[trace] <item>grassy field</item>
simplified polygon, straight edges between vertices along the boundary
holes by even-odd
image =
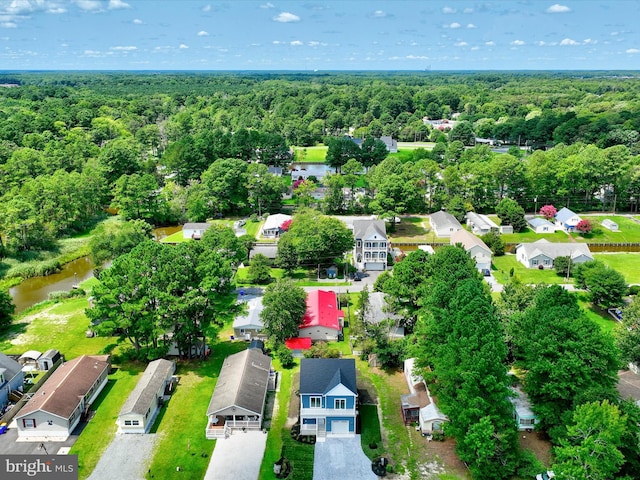
[[[583,292],[578,292],[578,302],[580,306],[585,312],[586,316],[599,325],[603,332],[612,334],[621,324],[614,320],[612,316],[600,308],[594,307],[592,303],[588,301],[587,294]]]
[[[640,242],[640,224],[627,217],[623,216],[605,215],[607,216],[589,216],[584,218],[589,220],[593,226],[593,231],[589,234],[572,233],[571,236],[579,241],[585,241],[589,243],[636,243]],[[619,227],[619,231],[611,231],[601,225],[602,221],[607,218],[616,222]]]
[[[433,235],[429,233],[430,231],[430,226],[427,218],[410,216],[408,217],[402,217],[401,222],[395,225],[396,232],[391,233],[388,225],[387,228],[387,233],[391,242],[399,243],[432,242],[433,240]]]
[[[563,277],[557,275],[554,269],[548,270],[529,269],[519,262],[518,262],[515,255],[506,255],[499,257],[493,257],[493,274],[498,282],[504,284],[509,281],[510,271],[513,267],[514,272],[514,276],[518,277],[524,284],[538,284],[542,283],[549,284],[573,283],[572,279],[567,280]]]
[[[367,456],[368,458],[373,459],[380,455],[380,451],[379,450],[382,445],[382,439],[378,414],[378,409],[376,405],[364,404],[359,407],[361,423],[361,443],[363,451]],[[376,448],[370,448],[374,446]]]
[[[141,365],[131,365],[119,367],[109,375],[107,384],[91,408],[97,412],[84,429],[70,451],[70,454],[78,454],[79,479],[87,479],[99,461],[101,456],[115,435],[117,428],[116,422],[119,412],[128,396],[135,386],[143,369]]]
[[[304,147],[294,147],[294,161],[299,162],[319,163],[323,163],[325,160],[328,147],[323,145],[316,145],[318,146]]]
[[[335,281],[318,281],[317,276],[316,269],[297,268],[289,278],[293,280],[295,285],[300,286],[316,286],[320,287],[325,286],[342,286],[349,284],[343,280],[337,279]],[[249,267],[242,267],[237,269],[235,280],[238,286],[252,286],[252,284],[248,283],[248,275]],[[272,268],[270,274],[273,280],[283,278],[287,275],[284,269],[276,268]]]
[[[189,238],[184,238],[182,230],[181,230],[160,240],[161,243],[182,243],[192,240]],[[244,227],[247,234],[257,238],[261,226],[263,222],[259,221],[257,222],[247,221]],[[229,219],[209,220],[208,223],[215,224],[220,224],[233,229],[233,222],[239,218]]]
[[[536,233],[532,230],[527,228],[524,232],[509,234],[501,234],[502,238],[505,243],[510,243],[515,244],[533,242],[541,239],[545,239],[551,242],[557,242],[562,243],[571,241],[566,233],[562,231],[553,232],[553,233],[540,234]]]
[[[627,283],[632,284],[640,283],[640,253],[594,253],[594,258],[601,261],[610,267],[618,271],[624,276]]]

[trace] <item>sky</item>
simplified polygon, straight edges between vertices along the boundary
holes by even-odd
[[[0,70],[392,70],[640,70],[640,0],[550,0],[469,1],[463,0],[392,0],[382,1],[352,0],[261,1],[245,0],[213,1],[203,0],[0,0]]]

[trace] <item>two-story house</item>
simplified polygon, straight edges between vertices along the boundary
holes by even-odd
[[[355,435],[357,410],[356,406],[357,396],[355,359],[336,359],[304,358],[301,360],[300,375],[300,433],[304,435],[315,435],[318,441],[323,441],[327,437],[350,437]]]
[[[381,220],[355,220],[353,223],[353,231],[355,240],[355,244],[353,254],[353,259],[358,270],[385,271],[387,264],[387,257],[389,249],[389,244],[386,232],[385,222]]]

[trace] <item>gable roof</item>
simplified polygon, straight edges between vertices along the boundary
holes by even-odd
[[[441,210],[431,214],[430,217],[430,221],[434,229],[445,228],[452,228],[460,230],[462,226],[454,216]]]
[[[92,386],[110,366],[108,355],[99,355],[93,356],[83,355],[60,365],[21,410],[17,417],[20,418],[38,410],[44,411],[62,418],[68,419]]]
[[[183,226],[183,230],[206,230],[212,226],[208,223],[204,223],[192,222],[190,223],[185,223]]]
[[[300,394],[325,394],[337,386],[341,384],[357,396],[356,371],[354,359],[341,359],[301,358],[300,377]]]
[[[353,224],[354,234],[354,238],[365,239],[373,238],[375,236],[379,237],[379,239],[387,240],[386,227],[384,220],[354,220]]]
[[[142,375],[136,386],[127,399],[120,411],[120,416],[131,413],[144,415],[156,397],[156,393],[164,386],[166,380],[172,375],[175,370],[175,363],[171,361],[163,359],[159,359],[149,363]]]
[[[262,228],[263,231],[266,230],[278,229],[285,221],[293,219],[290,215],[282,214],[274,214],[268,216],[265,221]]]
[[[344,318],[344,312],[337,307],[337,297],[335,292],[331,291],[318,290],[314,290],[307,293],[306,302],[307,308],[300,326],[300,329],[320,326],[336,330],[340,330],[340,318]]]
[[[453,245],[460,243],[466,251],[468,251],[477,246],[485,250],[491,254],[491,250],[479,237],[466,230],[462,229],[452,233],[450,239],[450,244]]]
[[[564,207],[559,211],[557,212],[555,217],[558,222],[564,223],[566,222],[574,216],[577,216],[574,212],[569,209],[565,207]]]
[[[212,415],[231,406],[235,406],[260,415],[263,409],[271,365],[271,358],[263,353],[258,349],[250,349],[228,356],[224,361],[213,393],[207,411],[207,415]]]
[[[5,376],[5,381],[9,381],[14,378],[16,374],[20,372],[22,368],[20,364],[10,357],[0,352],[0,371],[4,369]]]
[[[523,243],[517,246],[517,249],[523,249],[528,259],[541,255],[547,256],[552,259],[563,256],[568,256],[573,259],[583,255],[593,259],[593,257],[587,244],[579,243],[552,243],[545,239],[541,239],[531,243]]]
[[[539,218],[536,217],[527,219],[527,223],[534,229],[541,226],[546,226],[550,228],[553,228],[553,224],[547,220],[543,218]]]
[[[263,309],[262,298],[260,297],[250,298],[246,303],[248,308],[247,313],[238,316],[234,319],[233,328],[244,328],[248,327],[263,328],[263,323],[260,318],[261,313]]]
[[[479,214],[475,212],[468,212],[466,215],[468,222],[472,224],[478,229],[483,230],[498,229],[498,225],[485,215]]]

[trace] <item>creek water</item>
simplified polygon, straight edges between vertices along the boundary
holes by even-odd
[[[68,291],[81,282],[93,277],[94,264],[87,255],[64,265],[61,271],[47,276],[29,278],[25,280],[20,284],[10,289],[9,292],[13,299],[13,302],[16,307],[16,313],[21,312],[34,305],[48,299],[50,293],[58,291]],[[180,230],[181,226],[155,228],[153,231],[154,239],[159,240]]]

